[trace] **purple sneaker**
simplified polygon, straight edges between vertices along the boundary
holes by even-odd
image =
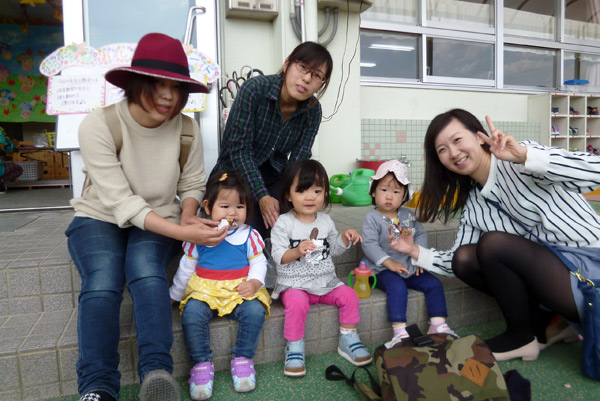
[[[256,386],[256,373],[253,360],[242,357],[237,357],[231,360],[231,372],[235,391],[240,392],[248,392],[254,390]]]
[[[212,362],[203,362],[195,365],[190,371],[190,379],[188,380],[189,386],[189,393],[192,400],[205,400],[210,398],[213,392],[214,374],[214,367]]]

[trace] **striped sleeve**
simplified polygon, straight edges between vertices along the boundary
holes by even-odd
[[[524,167],[524,171],[533,174],[533,178],[539,185],[559,185],[568,190],[583,193],[590,192],[600,187],[600,158],[595,155],[584,152],[573,152],[559,148],[547,147],[531,142],[523,142],[527,147],[527,158]]]
[[[250,234],[248,238],[247,245],[247,254],[249,261],[256,257],[263,253],[264,245],[264,241],[260,234],[255,229],[251,229]]]
[[[427,249],[419,245],[419,256],[418,260],[412,259],[413,265],[420,267],[432,273],[440,275],[453,277],[454,275],[451,265],[455,250],[460,246],[469,244],[477,243],[483,232],[469,223],[470,218],[477,218],[472,208],[464,207],[460,220],[457,235],[454,244],[450,250],[442,251],[431,248]]]
[[[249,268],[247,280],[255,279],[259,281],[264,285],[267,271],[267,260],[263,251],[264,247],[264,242],[260,234],[254,229],[252,229],[247,242],[247,251],[249,262]]]
[[[185,256],[190,259],[193,260],[197,260],[198,258],[198,252],[196,248],[196,244],[188,242],[189,241],[184,241],[182,245],[183,251]]]

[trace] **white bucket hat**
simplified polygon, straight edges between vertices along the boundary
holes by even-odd
[[[391,160],[381,164],[378,168],[374,176],[371,176],[370,179],[369,192],[370,192],[374,181],[379,180],[386,176],[389,173],[393,173],[398,182],[408,187],[409,195],[408,200],[412,199],[414,192],[411,185],[408,174],[408,169],[407,165],[397,160]]]

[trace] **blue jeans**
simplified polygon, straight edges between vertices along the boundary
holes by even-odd
[[[443,287],[438,278],[425,271],[418,276],[414,275],[407,278],[402,278],[399,274],[387,269],[377,274],[377,281],[376,286],[386,292],[387,298],[388,320],[391,322],[407,322],[407,316],[408,289],[413,289],[424,293],[429,317],[447,317],[447,312],[444,292]]]
[[[172,311],[169,293],[169,285],[165,268],[180,246],[179,241],[135,227],[120,229],[117,225],[90,218],[75,217],[66,232],[69,251],[82,280],[79,298],[78,323],[79,358],[77,364],[79,394],[102,389],[117,398],[120,386],[119,357],[118,351],[120,326],[119,317],[124,288],[126,282],[133,302],[138,351],[138,372],[141,381],[149,371],[160,369],[172,372],[173,364],[170,349],[173,343],[172,324]]]
[[[209,322],[216,315],[216,311],[211,309],[206,303],[195,299],[190,299],[185,305],[182,315],[182,323],[185,341],[190,356],[195,364],[211,361],[213,357],[213,353],[210,347],[210,337]],[[259,300],[254,299],[245,301],[237,306],[227,317],[238,322],[238,327],[235,345],[231,351],[232,357],[242,356],[251,360],[254,356],[267,311]]]

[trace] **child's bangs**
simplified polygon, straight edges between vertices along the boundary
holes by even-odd
[[[327,186],[327,177],[315,169],[305,167],[299,171],[298,176],[298,184],[296,190],[299,191],[303,191],[308,189],[312,186],[315,185],[323,187]]]

